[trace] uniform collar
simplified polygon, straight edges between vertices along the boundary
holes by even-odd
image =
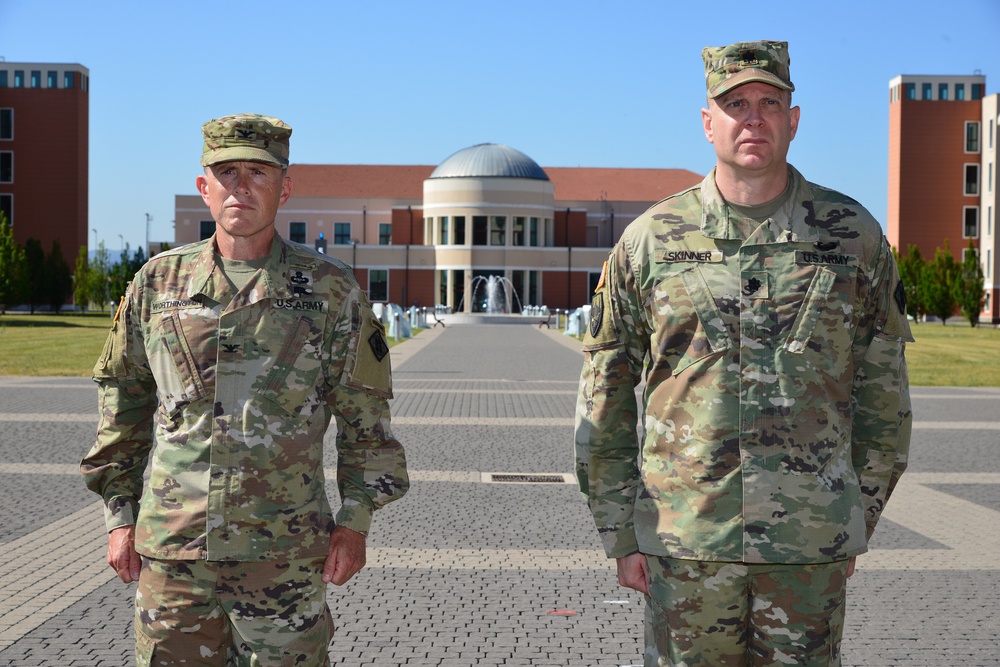
[[[233,304],[234,307],[252,304],[267,298],[285,299],[293,298],[293,287],[287,278],[289,275],[287,245],[275,231],[265,266],[247,284],[237,297],[243,304]],[[191,277],[188,283],[188,297],[193,298],[199,295],[203,295],[215,300],[216,287],[220,279],[216,272],[216,238],[214,234],[206,243],[193,263]]]
[[[793,166],[788,165],[791,192],[786,202],[771,218],[771,229],[775,240],[794,242],[813,242],[820,239],[819,231],[815,225],[812,189],[809,184]],[[734,239],[742,240],[739,221],[744,219],[739,212],[729,205],[718,189],[715,180],[716,169],[714,167],[703,181],[701,187],[703,216],[702,221],[702,232],[707,237],[723,240]]]

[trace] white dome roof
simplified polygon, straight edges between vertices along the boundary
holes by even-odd
[[[522,152],[501,144],[484,143],[465,148],[451,155],[434,170],[429,178],[496,177],[521,178],[549,181],[549,178],[543,169],[533,160]]]

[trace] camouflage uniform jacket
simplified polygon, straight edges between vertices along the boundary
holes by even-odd
[[[136,524],[136,550],[159,559],[260,560],[315,557],[327,553],[334,518],[324,489],[323,442],[332,414],[336,416],[338,460],[337,481],[342,501],[335,523],[366,534],[374,510],[402,496],[409,486],[403,449],[391,432],[387,399],[392,398],[389,359],[383,328],[348,268],[333,259],[275,236],[267,262],[235,296],[215,263],[213,239],[158,254],[138,272],[125,295],[93,377],[99,385],[100,421],[97,442],[81,464],[86,485],[104,498],[107,529]],[[150,479],[143,495],[143,472],[151,456]]]
[[[701,184],[658,203],[629,225],[611,254],[593,301],[576,417],[577,475],[610,558],[636,552],[686,559],[758,563],[822,563],[863,553],[884,505],[907,463],[911,418],[903,341],[912,340],[904,311],[905,302],[893,256],[877,222],[856,201],[807,182],[790,167],[791,193],[785,205],[743,240],[737,212],[728,206],[715,186],[714,169]],[[636,389],[644,379],[642,445],[638,443]]]

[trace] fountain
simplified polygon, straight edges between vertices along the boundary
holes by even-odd
[[[493,315],[514,313],[512,306],[516,303],[518,313],[522,308],[518,295],[510,280],[502,276],[490,275],[488,276],[475,276],[471,283],[471,289],[474,307],[474,311]],[[481,298],[479,293],[479,287],[484,287],[485,292]],[[462,303],[460,303],[457,312],[462,312]],[[475,308],[481,304],[481,310]]]
[[[444,318],[444,322],[453,323],[495,324],[512,323],[537,323],[541,308],[523,305],[511,281],[502,275],[477,275],[472,278],[468,292],[471,294],[472,312],[468,313],[464,312],[464,298],[459,302],[458,307]]]

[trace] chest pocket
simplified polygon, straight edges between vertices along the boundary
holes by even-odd
[[[847,370],[856,314],[854,308],[856,266],[846,265],[837,267],[817,266],[798,312],[790,328],[789,333],[781,349],[786,358],[799,368],[816,368],[833,377],[838,377]]]
[[[700,360],[713,356],[733,347],[731,329],[736,319],[727,304],[738,304],[735,298],[736,280],[721,266],[702,267],[695,264],[663,279],[653,289],[650,299],[650,321],[655,324],[650,348],[657,356],[653,361],[656,366],[669,366],[671,374],[677,375]]]
[[[314,413],[323,399],[320,392],[323,345],[323,331],[311,317],[300,316],[282,327],[287,333],[276,356],[263,369],[263,377],[258,388],[261,395],[279,406],[291,416],[308,416]]]
[[[205,317],[192,311],[163,313],[158,325],[152,331],[152,349],[146,350],[156,379],[161,410],[169,416],[185,406],[206,396],[212,379],[210,368],[214,366],[214,357],[210,365],[199,365],[192,351],[191,336],[184,330]],[[192,320],[187,327],[181,318]]]

